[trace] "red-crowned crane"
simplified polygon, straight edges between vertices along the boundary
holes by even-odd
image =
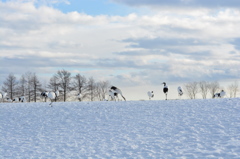
[[[44,91],[46,92],[42,92],[40,95],[45,98],[45,103],[48,96],[48,93],[50,92]]]
[[[45,97],[45,101],[47,97],[48,98],[49,98],[51,102],[49,105],[53,106],[52,105],[53,100],[56,100],[59,95],[59,91],[58,90],[55,92],[49,92],[45,91],[47,92],[43,92],[42,91],[41,96]]]
[[[178,90],[178,95],[180,98],[183,94],[183,92],[181,86],[179,86],[177,90]]]
[[[52,104],[53,100],[56,100],[59,95],[59,91],[58,90],[55,92],[49,92],[48,94],[48,98],[50,98],[51,102],[49,105],[51,105],[52,108]]]
[[[77,96],[78,100],[81,101],[82,101],[82,94],[80,92]]]
[[[147,93],[150,101],[151,99],[152,98],[154,97],[154,95],[153,91],[150,92],[149,90],[148,93]]]
[[[225,96],[226,94],[224,90],[223,90],[219,93],[215,93],[213,96],[213,98],[218,97],[216,98],[221,98]]]
[[[166,101],[167,99],[168,87],[165,82],[161,83],[164,84],[163,91],[166,96]]]
[[[25,98],[26,97],[22,96],[18,98],[15,98],[11,101],[14,102],[25,102]]]
[[[126,101],[125,97],[122,95],[122,91],[118,88],[114,86],[111,86],[110,89],[114,94],[114,97],[115,95],[118,99],[118,94],[120,94],[125,101]]]

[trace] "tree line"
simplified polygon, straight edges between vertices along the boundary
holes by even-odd
[[[191,82],[187,83],[184,85],[184,89],[185,95],[191,99],[196,99],[196,95],[199,94],[201,95],[203,99],[206,99],[208,94],[210,94],[211,98],[212,96],[213,98],[214,94],[219,92],[222,90],[223,90],[228,93],[229,98],[236,98],[239,91],[239,86],[238,81],[236,81],[233,83],[227,86],[227,89],[225,90],[222,88],[221,87],[218,81],[209,82],[205,81],[202,81],[198,82]]]
[[[30,72],[24,73],[18,80],[13,73],[9,74],[3,83],[1,89],[2,93],[5,92],[8,94],[8,98],[12,99],[17,97],[24,96],[27,102],[32,102],[43,101],[44,99],[40,97],[41,92],[50,91],[56,92],[57,90],[60,92],[60,96],[58,97],[58,101],[76,100],[78,94],[81,94],[81,98],[78,98],[79,101],[83,100],[94,101],[102,101],[106,99],[110,85],[110,81],[96,81],[93,77],[87,78],[79,73],[74,76],[72,76],[70,72],[63,69],[64,70],[59,70],[52,76],[47,84],[40,80],[36,73]],[[211,98],[216,93],[222,90],[222,89],[218,81],[211,82],[203,81],[198,82],[191,82],[184,84],[184,95],[191,99],[196,99],[197,94],[201,95],[204,100],[210,94]],[[240,91],[238,81],[236,81],[229,85],[225,91],[230,98],[237,97],[237,92]]]
[[[107,81],[96,81],[93,77],[87,78],[83,75],[79,74],[72,76],[70,72],[63,69],[64,70],[59,70],[52,76],[47,84],[40,80],[36,73],[30,72],[24,73],[18,80],[12,72],[6,78],[1,87],[1,91],[7,93],[8,98],[12,99],[21,96],[25,96],[27,102],[31,102],[44,101],[40,96],[41,92],[50,91],[56,92],[57,90],[60,92],[60,96],[58,97],[58,101],[63,101],[72,100],[72,97],[76,99],[77,95],[81,93],[82,97],[78,100],[91,100],[89,101],[99,100],[101,101],[105,99],[105,94],[106,96],[109,86],[110,88],[110,83]]]

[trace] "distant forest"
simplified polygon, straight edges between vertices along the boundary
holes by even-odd
[[[33,102],[46,101],[41,97],[41,93],[47,91],[51,91],[56,92],[57,90],[60,92],[60,96],[58,97],[58,101],[67,101],[76,100],[76,99],[80,100],[97,101],[101,101],[105,99],[109,88],[111,84],[107,81],[96,81],[93,77],[87,78],[83,75],[78,74],[73,77],[70,72],[65,70],[60,70],[52,76],[47,84],[43,84],[43,81],[40,81],[36,73],[28,72],[24,74],[18,80],[15,75],[11,73],[6,78],[2,85],[1,90],[2,94],[7,93],[7,97],[11,99],[22,96],[25,96],[27,102]],[[77,95],[81,94],[81,99],[78,99]]]

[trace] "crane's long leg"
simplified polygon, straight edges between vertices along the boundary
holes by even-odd
[[[52,108],[52,103],[53,103],[51,98],[51,103],[49,104]]]
[[[122,98],[126,101],[125,97],[121,94]]]

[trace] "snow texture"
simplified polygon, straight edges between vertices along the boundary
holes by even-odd
[[[49,103],[0,103],[0,158],[232,158],[240,158],[240,98],[228,99],[190,100],[148,101],[106,102],[79,102],[53,103],[53,107],[49,107]]]

